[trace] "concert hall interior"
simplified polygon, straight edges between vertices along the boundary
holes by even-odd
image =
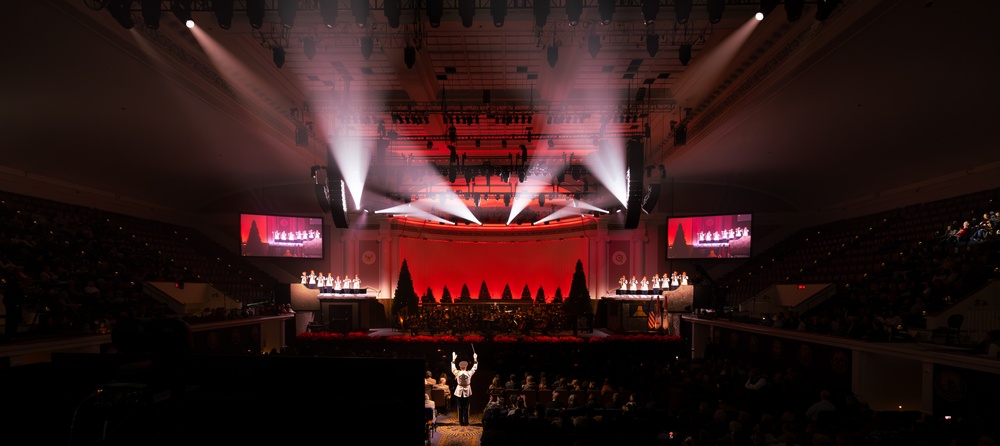
[[[0,385],[8,408],[0,423],[11,444],[171,444],[196,438],[229,442],[348,441],[354,435],[385,444],[678,445],[993,445],[997,440],[1000,358],[1000,154],[992,131],[1000,98],[1000,40],[990,36],[1000,3],[991,1],[865,0],[39,0],[4,3],[3,118],[0,122]],[[471,384],[472,423],[461,422],[452,353],[478,370]]]

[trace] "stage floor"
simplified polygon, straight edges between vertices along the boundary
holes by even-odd
[[[378,336],[382,337],[399,336],[403,336],[410,335],[410,333],[391,328],[373,328],[366,333],[370,336]],[[606,337],[612,335],[612,332],[602,328],[596,328],[591,332],[579,331],[577,337],[583,338],[600,337]],[[547,336],[559,337],[562,336],[573,336],[572,331],[559,331],[547,333]],[[523,337],[524,335],[520,333],[493,333],[496,335],[502,335],[516,337]],[[529,336],[539,336],[539,333],[534,332]],[[482,334],[469,332],[462,334]],[[425,332],[421,332],[420,335],[429,335]]]

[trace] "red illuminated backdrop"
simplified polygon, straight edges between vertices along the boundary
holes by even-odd
[[[583,263],[584,272],[588,274],[588,243],[586,237],[563,240],[519,242],[466,242],[426,240],[414,238],[401,238],[399,242],[400,252],[400,265],[395,265],[393,276],[397,277],[402,260],[406,260],[418,295],[423,295],[428,287],[432,289],[435,299],[440,300],[445,285],[454,299],[458,300],[463,285],[467,285],[474,300],[478,296],[481,283],[485,280],[494,299],[500,299],[505,285],[509,284],[514,299],[519,299],[526,284],[534,298],[540,285],[544,288],[547,300],[551,301],[557,288],[561,288],[564,299],[568,294],[577,260]],[[595,297],[594,290],[590,290],[591,297]]]

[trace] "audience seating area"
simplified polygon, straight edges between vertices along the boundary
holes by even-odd
[[[981,236],[954,237],[953,229],[970,220],[973,228],[980,227],[1000,210],[1000,189],[985,191],[833,223],[803,230],[754,258],[717,282],[728,291],[726,305],[732,309],[774,284],[817,283],[835,283],[838,287],[837,296],[805,315],[779,314],[764,323],[786,328],[800,329],[874,340],[890,340],[895,328],[924,328],[925,315],[943,311],[997,277],[996,271],[1000,263],[1000,237],[986,224]]]
[[[168,313],[167,307],[143,295],[142,281],[207,282],[247,306],[263,302],[260,311],[278,313],[281,309],[267,308],[273,301],[274,280],[236,255],[191,229],[133,217],[0,191],[0,270],[5,280],[17,280],[24,295],[20,306],[25,317],[14,336],[108,333],[116,319],[123,316],[142,317],[162,316]],[[240,317],[240,312],[221,314],[215,309],[208,309],[205,315],[186,315],[190,320]]]

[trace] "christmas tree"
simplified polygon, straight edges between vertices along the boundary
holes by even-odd
[[[470,291],[467,285],[468,284],[463,284],[463,287],[460,293],[460,301],[462,302],[466,302],[471,300],[471,296]]]
[[[257,220],[251,220],[251,226],[249,230],[247,239],[245,242],[244,255],[258,256],[267,254],[267,248],[262,241],[256,221]]]
[[[571,318],[570,323],[572,324],[574,335],[578,334],[579,324],[579,318],[584,317],[589,318],[592,314],[591,298],[586,283],[586,278],[583,270],[582,261],[578,259],[572,279],[570,293],[564,304],[564,310],[567,316]]]
[[[562,303],[563,301],[563,297],[562,293],[561,288],[557,288],[552,303]]]
[[[539,304],[543,304],[546,302],[546,298],[544,290],[542,286],[539,286],[537,293],[536,292],[535,302]]]
[[[510,288],[509,284],[506,284],[501,297],[502,300],[512,300],[512,292]]]
[[[395,321],[401,321],[408,315],[416,315],[419,310],[419,298],[415,291],[412,279],[408,268],[407,261],[404,259],[402,263],[396,289],[391,306],[391,313]]]
[[[429,287],[428,287],[422,299],[422,303],[428,304],[432,304],[436,301],[431,288]]]
[[[523,288],[521,296],[521,300],[527,301],[531,301],[532,299],[530,290],[527,284]]]
[[[440,302],[443,303],[452,303],[452,297],[450,292],[446,285],[443,289],[442,296]]]
[[[486,283],[484,279],[481,285],[479,292],[478,299],[481,300],[490,300],[493,298],[492,297],[489,291]]]

